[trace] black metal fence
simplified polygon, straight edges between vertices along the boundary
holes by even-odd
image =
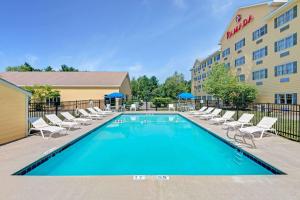
[[[43,117],[48,114],[54,114],[59,115],[60,112],[68,111],[74,115],[77,115],[76,110],[81,108],[85,109],[89,107],[94,107],[96,106],[101,108],[102,109],[105,107],[104,100],[81,100],[79,101],[66,101],[57,103],[57,102],[48,103],[44,102],[29,102],[28,107],[28,117],[30,118],[39,117]]]
[[[180,103],[177,101],[172,102],[177,110],[187,110],[193,106],[194,106],[198,109],[203,106],[209,106],[222,108],[222,115],[227,110],[235,110],[236,112],[234,117],[236,121],[243,113],[250,113],[254,114],[253,123],[256,124],[265,116],[276,117],[278,120],[275,126],[276,129],[281,136],[288,138],[295,141],[300,141],[300,105],[277,104],[269,103],[255,103],[251,104],[246,107],[242,108],[238,108],[232,105],[226,105],[221,102],[215,100],[211,101],[210,100],[203,102],[197,100],[191,102],[183,103],[185,102]],[[66,111],[70,112],[75,115],[77,114],[76,111],[77,108],[81,108],[85,109],[89,107],[97,106],[102,109],[106,106],[104,100],[82,100],[80,101],[69,101],[57,103],[29,103],[28,110],[29,118],[36,117],[43,117],[47,114],[55,114],[59,115],[60,112]],[[154,111],[164,111],[168,110],[168,104],[158,108],[152,105],[148,101],[147,106],[144,103],[143,106],[138,106],[139,110]],[[129,109],[130,105],[127,105],[126,108]]]
[[[227,110],[236,110],[235,119],[236,120],[244,113],[251,113],[255,115],[252,121],[256,125],[262,118],[266,116],[270,117],[274,117],[278,119],[277,124],[276,122],[275,127],[279,135],[295,141],[300,141],[300,105],[281,104],[267,103],[254,103],[247,106],[248,107],[240,108],[235,106],[222,104],[223,103],[215,100],[211,101],[207,101],[203,102],[197,101],[195,102],[196,108],[202,107],[203,106],[207,106],[218,107],[222,109],[222,114]]]

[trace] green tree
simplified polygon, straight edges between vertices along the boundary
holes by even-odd
[[[78,72],[79,70],[72,67],[66,66],[68,65],[63,64],[62,66],[61,64],[61,69],[58,71],[65,72]]]
[[[43,70],[46,72],[54,72],[55,70],[50,66],[47,67]]]
[[[256,87],[242,82],[239,82],[236,76],[232,75],[228,69],[224,67],[224,64],[217,64],[212,67],[212,70],[207,78],[204,83],[204,91],[213,96],[225,102],[233,104],[237,106],[246,106],[251,103],[256,99],[257,91]]]
[[[151,100],[154,96],[155,93],[154,92],[159,86],[159,82],[157,78],[158,77],[153,76],[149,78],[148,77],[144,75],[136,79],[134,77],[131,81],[131,84],[132,94],[134,98],[145,100]]]
[[[165,82],[162,86],[162,90],[163,94],[164,97],[168,97],[172,99],[176,99],[178,94],[184,92],[188,92],[191,90],[188,83],[184,79],[184,75],[181,73],[175,72],[172,76],[168,77]]]
[[[10,66],[6,67],[6,71],[11,72],[23,72],[34,71],[38,71],[40,70],[36,69],[29,64],[30,63],[25,62],[23,65],[15,66]]]
[[[26,86],[23,88],[31,92],[32,94],[31,100],[35,102],[44,102],[47,100],[45,99],[58,97],[60,96],[59,91],[56,90],[51,87],[52,86],[46,85],[36,85],[32,86]]]

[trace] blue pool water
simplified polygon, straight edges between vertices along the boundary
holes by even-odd
[[[200,127],[179,115],[122,115],[94,131],[30,171],[25,175],[37,175],[50,176],[73,175],[77,176],[84,175],[268,175],[273,173],[246,156]]]

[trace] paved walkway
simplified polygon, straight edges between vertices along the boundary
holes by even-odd
[[[273,136],[267,137],[262,140],[256,142],[257,149],[244,148],[249,152],[281,170],[289,175],[269,176],[171,176],[168,181],[159,180],[153,176],[146,177],[146,180],[134,181],[132,176],[91,176],[65,177],[11,176],[12,173],[42,157],[49,151],[59,147],[93,129],[112,118],[112,116],[104,120],[96,121],[91,125],[75,131],[68,135],[50,139],[45,141],[39,136],[32,136],[6,145],[0,146],[0,199],[78,199],[113,199],[128,200],[159,199],[163,200],[170,199],[176,199],[180,200],[189,199],[206,199],[204,200],[217,199],[243,200],[249,199],[280,200],[284,199],[289,200],[300,200],[300,192],[299,188],[300,182],[300,144],[280,137]],[[205,121],[201,121],[183,114],[184,115],[197,123],[222,137],[226,138],[224,130],[217,126],[210,125]]]

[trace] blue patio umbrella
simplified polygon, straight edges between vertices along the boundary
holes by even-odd
[[[180,93],[177,97],[180,99],[186,99],[184,100],[190,99],[194,99],[195,97],[190,93]]]
[[[123,98],[126,96],[122,93],[121,93],[116,92],[112,93],[108,95],[106,96],[111,99],[116,98]]]

